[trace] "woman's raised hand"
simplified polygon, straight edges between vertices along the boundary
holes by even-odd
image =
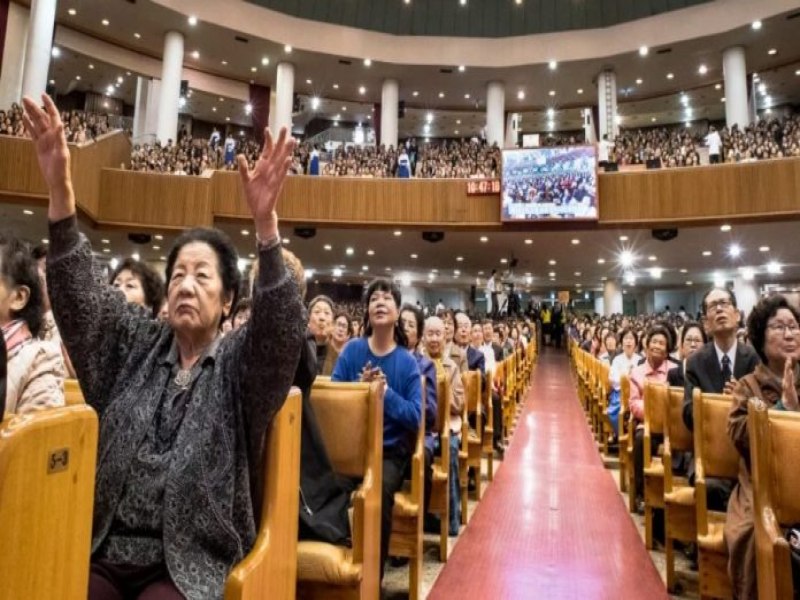
[[[276,204],[292,161],[295,139],[289,136],[284,126],[280,131],[277,141],[274,141],[270,130],[265,128],[265,143],[261,154],[253,169],[249,169],[245,157],[240,154],[237,159],[239,170],[247,202],[254,220],[257,234],[260,240],[270,240],[278,236]]]
[[[30,97],[23,98],[24,109],[23,122],[26,129],[33,141],[40,169],[50,192],[50,200],[48,216],[51,221],[61,220],[75,214],[75,201],[71,183],[70,164],[70,157],[63,126],[59,113],[52,99],[44,93],[42,97],[44,109],[40,108]]]
[[[795,385],[795,360],[791,357],[787,357],[784,366],[784,374],[782,380],[783,393],[782,398],[784,406],[787,410],[797,411],[800,410],[797,391]]]

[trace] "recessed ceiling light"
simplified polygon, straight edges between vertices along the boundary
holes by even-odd
[[[648,55],[649,51],[649,48],[645,45],[644,45],[639,48],[639,55],[643,57]]]
[[[77,13],[76,9],[72,8],[71,8],[67,11],[70,16],[75,16]]]
[[[580,271],[576,271],[575,273],[574,271],[574,276],[579,277],[581,276],[581,272]]]
[[[226,117],[226,122],[229,122],[230,121],[230,117]]]
[[[773,48],[772,48],[768,50],[768,55],[772,56],[777,54],[777,49]]]
[[[363,63],[365,67],[369,67],[371,66],[372,62],[370,58],[365,58],[363,62]]]
[[[419,92],[415,90],[415,91],[412,92],[412,96],[417,97],[419,94]]]
[[[417,259],[418,257],[418,255],[416,254],[411,254],[410,257],[412,259]]]
[[[464,259],[463,256],[458,256],[456,259],[457,262],[463,262]]]
[[[703,251],[702,254],[703,256],[707,257],[712,255],[712,252],[707,250],[705,251]]]
[[[551,97],[556,95],[556,91],[554,90],[550,90],[548,93]]]
[[[253,66],[252,68],[251,66],[251,72],[255,73],[256,71],[257,73],[257,67]]]
[[[197,59],[199,59],[200,55],[198,50],[194,50],[191,54],[192,58]]]
[[[459,118],[457,121],[456,119],[456,124],[459,125],[461,124],[461,120]]]
[[[325,244],[324,246],[324,250],[329,251],[333,248],[332,247],[330,244]]]
[[[598,258],[597,261],[598,264],[605,264],[606,260],[602,258]]]
[[[103,26],[108,26],[110,24],[108,19],[102,19],[101,23],[102,23]]]
[[[141,37],[142,36],[138,33],[136,32],[132,35],[134,35],[135,39],[140,39]]]
[[[556,273],[554,272],[550,272],[549,271],[548,276],[552,278],[556,277]]]
[[[154,245],[153,244],[152,249],[157,251],[160,250],[160,246],[156,245]]]
[[[463,95],[465,99],[470,99],[470,95],[471,94],[467,93]]]
[[[548,264],[552,266],[557,264],[555,259],[550,259],[548,262]]]
[[[649,257],[648,255],[648,260],[652,262],[657,260],[657,257],[654,255],[650,255]]]
[[[693,282],[691,281],[687,281],[684,283],[688,286],[692,286],[693,284]]]
[[[707,73],[708,69],[706,65],[705,64],[701,64],[698,68],[698,72],[700,75],[704,75]]]
[[[94,69],[94,65],[90,63],[88,66],[89,69],[92,70]]]
[[[634,257],[630,250],[625,250],[620,253],[619,261],[623,267],[629,267],[634,263]]]
[[[672,80],[674,78],[674,74],[672,73],[668,73],[666,76],[666,77],[668,80]]]
[[[345,253],[349,256],[354,254],[354,249],[351,247],[347,247]]]
[[[440,99],[445,97],[445,93],[443,92],[439,92],[438,96]]]
[[[291,240],[288,238],[282,238],[282,244],[286,245],[290,244]]]
[[[656,122],[656,117],[651,117],[651,122]]]
[[[245,229],[241,230],[241,235],[244,236],[249,236],[250,232],[248,231],[250,230]]]
[[[556,70],[557,68],[557,61],[553,60],[551,60],[550,62],[549,60],[548,66],[550,70]]]
[[[760,30],[762,27],[762,22],[759,20],[755,20],[751,25],[752,29],[755,30]]]
[[[371,249],[370,248],[367,252],[367,255],[372,256],[375,254],[375,251]]]
[[[460,65],[459,64],[458,71],[463,73],[465,70],[466,69],[464,65]]]
[[[770,247],[768,246],[760,246],[759,249],[760,252],[768,252],[770,251]]]
[[[28,209],[24,209],[22,213],[29,216],[34,214],[33,211],[32,211]]]
[[[525,96],[525,92],[523,90],[519,90],[517,94],[517,98],[520,100],[524,100]]]
[[[55,81],[54,79],[50,79],[49,82],[50,85],[55,85]]]
[[[188,17],[188,24],[191,26],[196,26],[198,21],[197,17],[193,15],[192,15]]]
[[[104,248],[103,251],[105,253],[109,253],[112,251],[108,248]]]
[[[395,230],[393,234],[394,234],[394,236],[398,237],[402,235],[402,231],[398,230]]]
[[[82,80],[81,79],[81,76],[80,75],[76,75],[75,79],[78,81]]]
[[[576,238],[574,239],[572,239],[571,242],[573,245],[577,245],[580,244],[580,240]]]
[[[766,269],[769,274],[780,274],[782,271],[782,265],[775,261],[771,261],[766,265]]]
[[[365,271],[369,270],[369,269],[368,265],[362,265],[362,270]]]
[[[729,255],[734,258],[738,258],[741,254],[742,250],[740,245],[736,244],[732,244],[729,248]]]
[[[284,46],[284,51],[285,53],[290,54],[292,51],[292,46],[287,44],[287,45]]]
[[[730,224],[724,224],[720,226],[720,230],[724,232],[726,232],[730,231],[732,227],[731,226]]]
[[[51,50],[51,56],[55,58],[57,58],[61,55],[61,51],[59,47],[55,46],[53,46]]]
[[[262,56],[261,62],[262,66],[268,66],[270,63],[270,61],[268,57],[264,56],[263,58]]]
[[[212,106],[212,112],[216,112],[217,110],[218,109],[214,106],[213,108]]]
[[[637,78],[636,80],[636,84],[639,85],[640,85],[644,82],[643,81],[641,78]]]
[[[222,60],[221,63],[224,67],[225,66],[229,63],[225,60]]]
[[[533,243],[533,240],[531,239],[525,239],[524,243],[528,245],[529,245]]]
[[[366,93],[366,89],[364,86],[360,86],[358,90],[359,92],[359,94],[363,95]]]
[[[506,264],[508,261],[509,260],[505,258],[501,258],[500,261],[501,264]]]
[[[682,268],[681,270],[680,268],[680,273],[684,274],[689,272],[688,271],[688,270],[684,268]]]
[[[481,242],[484,243],[488,242],[489,241],[488,237],[484,236],[481,236],[480,239]]]
[[[583,88],[579,88],[577,91],[578,94],[583,94]]]

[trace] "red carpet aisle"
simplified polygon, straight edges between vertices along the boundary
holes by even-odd
[[[558,600],[640,599],[653,600],[667,597],[665,588],[623,503],[610,473],[606,472],[596,449],[573,386],[566,355],[545,349],[534,372],[534,382],[503,465],[491,484],[428,597],[433,600],[471,599],[476,598]]]

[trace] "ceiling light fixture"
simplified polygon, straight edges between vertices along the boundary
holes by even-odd
[[[742,249],[740,245],[736,244],[732,244],[729,248],[729,255],[733,258],[737,258],[741,255]]]
[[[191,26],[196,26],[198,22],[198,20],[196,16],[192,15],[188,17],[188,24]]]
[[[110,23],[108,19],[102,19],[101,23],[102,23],[103,26],[108,26]]]
[[[557,65],[558,65],[557,61],[553,60],[550,60],[548,64],[549,69],[554,71],[555,70],[557,69]]]
[[[354,249],[351,247],[347,247],[345,253],[346,251],[346,255],[350,256],[354,254]]]
[[[365,58],[363,62],[363,63],[365,67],[369,67],[371,66],[372,62],[370,58]]]
[[[287,45],[284,46],[284,52],[288,54],[292,53],[292,46],[287,44]]]
[[[701,64],[698,68],[698,72],[700,75],[704,75],[707,74],[708,70],[707,66],[705,64]]]
[[[639,55],[643,57],[648,55],[649,51],[649,48],[645,45],[644,45],[639,48]]]
[[[77,12],[76,9],[72,8],[68,9],[68,14],[71,16],[75,16]]]
[[[754,30],[760,30],[762,27],[762,22],[759,20],[757,20],[753,22],[752,21],[751,28]]]

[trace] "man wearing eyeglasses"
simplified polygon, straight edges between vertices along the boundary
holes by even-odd
[[[694,388],[699,388],[702,392],[731,394],[735,385],[739,379],[754,371],[760,360],[753,347],[737,342],[739,314],[734,293],[730,289],[712,288],[703,297],[701,306],[706,330],[711,340],[689,358],[686,363],[683,411],[683,420],[689,430],[693,430],[692,396]],[[708,497],[709,507],[713,510],[724,510],[732,487],[727,481],[717,480],[708,480]],[[690,465],[689,477],[692,484],[694,479],[693,461]]]

